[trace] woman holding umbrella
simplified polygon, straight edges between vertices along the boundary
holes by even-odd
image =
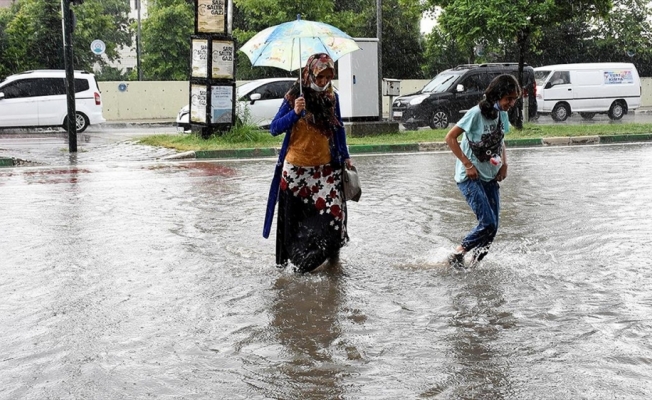
[[[263,237],[269,236],[275,206],[278,199],[278,213],[276,247],[276,263],[283,267],[290,261],[299,272],[312,271],[326,261],[333,265],[339,261],[339,249],[348,241],[347,226],[347,206],[342,194],[342,166],[352,167],[340,112],[339,99],[331,84],[335,74],[334,63],[330,56],[324,53],[318,53],[309,57],[300,78],[288,92],[270,128],[272,136],[286,133],[279,156],[268,200]]]

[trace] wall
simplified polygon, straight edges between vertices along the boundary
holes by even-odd
[[[102,94],[104,117],[109,121],[153,120],[152,119],[174,121],[180,108],[188,104],[188,97],[189,81],[136,81],[124,82],[127,85],[127,91],[119,92],[118,86],[123,82],[115,82],[107,81],[99,83]],[[642,107],[652,107],[652,78],[641,78],[642,94]],[[401,85],[401,94],[407,94],[421,89],[429,80],[402,80]],[[389,96],[383,96],[383,107],[384,117],[387,118],[389,107]],[[237,87],[244,82],[237,81]],[[333,82],[337,87],[337,81]]]

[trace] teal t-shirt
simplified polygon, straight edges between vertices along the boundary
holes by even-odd
[[[489,162],[480,162],[473,153],[469,145],[468,140],[479,141],[484,133],[489,133],[496,128],[498,122],[498,118],[493,120],[487,119],[482,115],[478,105],[472,108],[458,121],[456,125],[461,128],[464,132],[461,142],[461,148],[463,152],[476,167],[480,176],[480,179],[484,181],[490,181],[494,179],[502,164],[495,166]],[[455,181],[459,183],[467,180],[466,169],[462,162],[458,159],[456,163],[455,172]],[[505,134],[509,132],[510,126],[507,112],[503,111],[499,111],[499,117],[502,121]]]

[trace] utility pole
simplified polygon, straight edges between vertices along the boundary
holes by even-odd
[[[141,0],[135,0],[135,4],[137,9],[137,34],[136,41],[137,61],[138,81],[142,81],[141,57]]]
[[[382,84],[383,80],[382,69],[382,0],[377,0],[376,4],[377,8],[377,28],[378,50],[378,56],[377,54],[378,62],[378,93],[379,113],[378,120],[381,121],[383,120],[383,112],[382,107],[383,101]],[[392,117],[390,114],[389,118],[391,121]]]
[[[73,65],[73,51],[72,34],[74,27],[74,15],[70,6],[71,3],[76,4],[82,4],[84,0],[61,0],[62,6],[62,21],[64,48],[64,55],[67,95],[67,120],[66,128],[68,133],[69,145],[69,153],[77,153],[76,111],[75,98],[74,66]]]

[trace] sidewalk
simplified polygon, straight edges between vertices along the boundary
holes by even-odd
[[[78,138],[79,151],[74,157],[80,162],[145,161],[191,159],[237,159],[266,157],[277,158],[279,148],[250,148],[225,150],[193,151],[178,153],[172,149],[155,148],[137,144],[137,138],[124,132],[102,133],[94,132]],[[7,142],[0,142],[0,167],[7,167],[23,165],[55,165],[68,162],[67,141],[65,134],[58,133],[34,138],[12,139]],[[511,148],[541,146],[590,145],[598,144],[652,141],[652,133],[646,134],[629,134],[619,135],[518,139],[506,139],[506,144]],[[448,151],[447,145],[443,142],[434,142],[376,145],[350,145],[349,150],[352,155],[361,154],[404,153],[409,152]],[[137,121],[108,121],[103,125],[108,128],[123,129],[134,127],[173,127],[175,122],[171,120],[139,120]],[[652,114],[652,107],[647,107],[635,113]]]
[[[150,127],[163,126],[175,126],[176,121],[173,119],[145,119],[141,120],[119,120],[107,121],[102,125],[107,127],[122,128],[127,128],[135,126],[146,126]],[[652,106],[645,106],[633,111],[634,114],[652,114]]]

